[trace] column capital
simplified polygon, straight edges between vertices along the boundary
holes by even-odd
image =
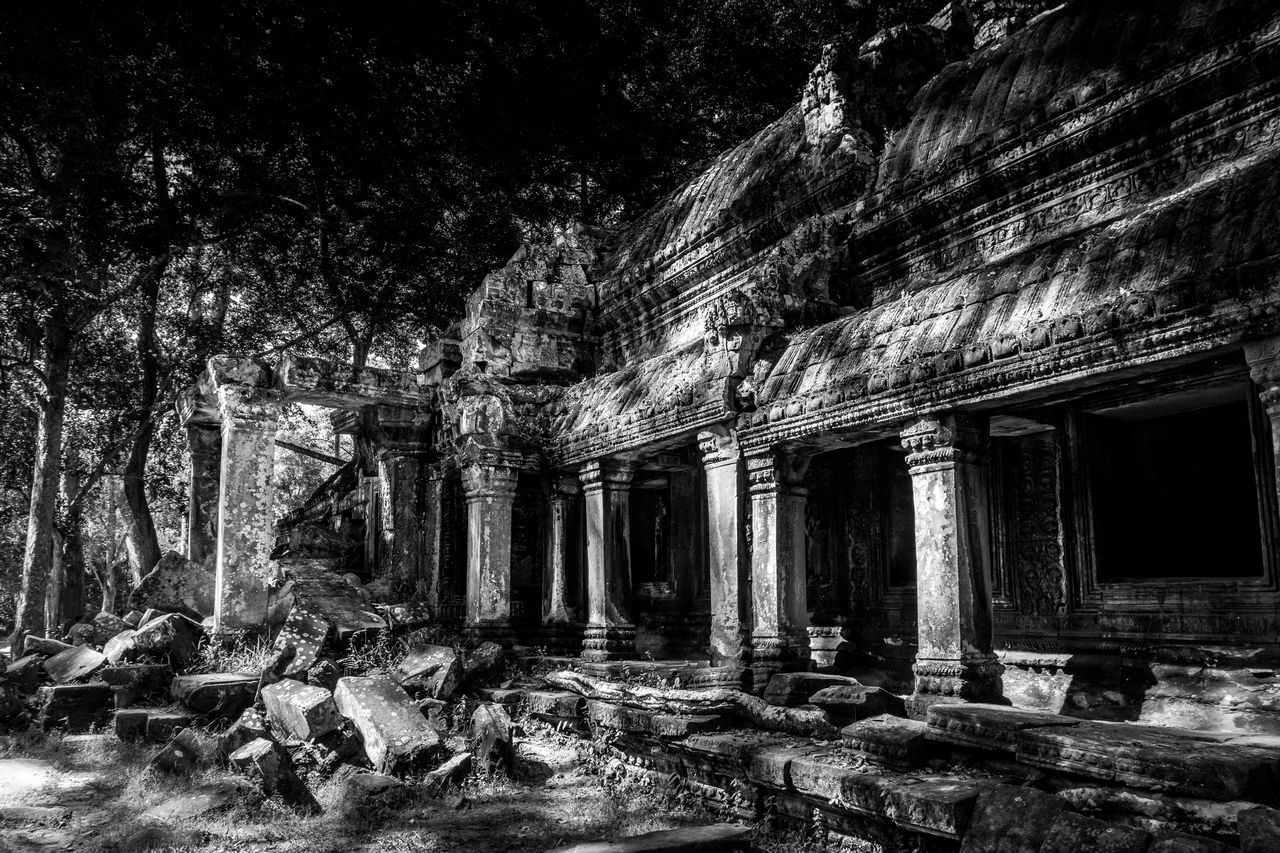
[[[565,499],[574,497],[582,493],[582,484],[577,473],[562,471],[556,471],[549,474],[549,482],[552,499]]]
[[[230,427],[243,431],[275,432],[278,423],[282,394],[276,390],[243,385],[227,384],[219,387],[216,392],[218,409],[222,420],[224,430]]]
[[[704,467],[710,467],[729,464],[736,464],[741,458],[741,452],[735,431],[729,428],[722,427],[715,429],[702,431],[697,434],[699,451],[702,456]]]
[[[461,476],[463,489],[466,500],[470,501],[488,498],[514,498],[519,472],[517,468],[485,461],[475,460],[464,463],[461,467]]]
[[[901,431],[901,444],[907,452],[906,463],[912,469],[932,465],[982,461],[987,448],[987,418],[968,413],[958,412],[927,415],[908,422]]]
[[[579,476],[583,489],[587,491],[606,488],[619,489],[629,488],[639,464],[636,460],[621,458],[602,458],[583,463],[579,470]]]
[[[1280,336],[1244,343],[1244,356],[1249,366],[1252,380],[1258,386],[1262,402],[1269,408],[1280,406]]]
[[[745,457],[749,490],[752,494],[784,491],[794,494],[803,494],[807,491],[804,486],[804,482],[812,456],[785,449],[767,448],[748,453]]]

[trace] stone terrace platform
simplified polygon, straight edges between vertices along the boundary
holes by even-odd
[[[728,818],[803,827],[835,847],[848,838],[880,844],[885,850],[959,851],[963,853],[1107,850],[1116,853],[1215,853],[1280,849],[1280,737],[1098,722],[995,705],[934,705],[926,720],[908,720],[897,710],[856,718],[833,739],[797,736],[750,726],[736,713],[672,714],[622,701],[603,701],[586,691],[530,689],[495,691],[494,699],[519,707],[532,719],[587,736],[611,774],[696,797]],[[806,673],[776,675],[765,695],[774,703],[828,710],[840,708],[823,697],[868,695],[866,708],[877,711],[876,688],[805,682]],[[629,676],[643,681],[696,673],[696,667],[638,664]],[[808,702],[794,698],[801,689],[815,690]]]

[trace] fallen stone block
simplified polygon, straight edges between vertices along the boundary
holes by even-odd
[[[195,817],[232,804],[251,790],[247,784],[239,780],[220,780],[215,782],[196,787],[187,792],[166,800],[143,813],[144,818],[167,822],[178,821]]]
[[[425,602],[409,602],[389,606],[385,609],[388,623],[393,630],[409,630],[430,624],[433,620],[428,607]]]
[[[62,825],[70,821],[72,814],[70,808],[60,807],[14,806],[0,807],[0,823],[36,824],[49,826]]]
[[[495,703],[479,704],[474,712],[471,721],[471,738],[474,753],[484,767],[496,759],[509,769],[512,765],[512,721],[504,707]]]
[[[771,705],[787,707],[794,707],[808,703],[810,696],[826,687],[839,686],[861,686],[856,679],[827,673],[805,672],[785,672],[773,674],[763,695],[764,700]]]
[[[987,704],[934,704],[928,711],[928,737],[932,740],[973,748],[1015,752],[1017,733],[1028,729],[1049,726],[1074,726],[1084,721],[1060,715]]]
[[[144,613],[140,610],[134,609],[125,614],[123,618],[131,627],[136,628],[140,626]]]
[[[165,614],[144,622],[129,639],[129,648],[125,655],[127,659],[149,657],[164,660],[178,670],[186,668],[194,658],[201,630],[200,626],[181,614]]]
[[[114,718],[114,728],[116,736],[120,739],[129,741],[140,740],[146,737],[147,721],[152,709],[144,708],[126,708],[116,710]]]
[[[1039,850],[1054,823],[1067,806],[1062,798],[1030,788],[1001,784],[985,787],[977,798],[972,819],[962,841],[960,853],[1034,853]]]
[[[308,671],[315,664],[327,641],[331,631],[331,625],[324,617],[301,606],[295,606],[291,611],[275,641],[274,648],[281,651],[292,645],[297,653],[283,675],[291,677]]]
[[[43,675],[43,668],[42,664],[45,658],[37,654],[29,654],[10,663],[5,667],[3,681],[23,693],[30,694],[36,692]]]
[[[1168,831],[1157,833],[1153,842],[1147,853],[1240,853],[1239,849],[1211,839]]]
[[[546,853],[748,853],[751,849],[751,828],[730,824],[716,824],[712,825],[653,832],[605,841],[582,843],[556,848]]]
[[[367,756],[376,770],[392,773],[429,758],[440,749],[440,736],[430,725],[402,687],[387,675],[360,677],[346,677],[339,680],[334,696],[339,712],[352,722],[360,736]]]
[[[798,792],[827,801],[840,798],[845,790],[847,777],[867,775],[855,763],[853,756],[837,751],[809,753],[795,757],[790,763],[789,772],[792,787]]]
[[[472,767],[472,753],[464,752],[453,756],[436,769],[427,774],[427,784],[438,790],[443,788],[450,784],[458,785],[470,774]]]
[[[100,612],[93,617],[92,623],[92,633],[88,640],[98,646],[102,646],[119,633],[129,630],[133,627],[122,618],[111,613]]]
[[[580,695],[568,692],[546,691],[528,691],[525,698],[527,710],[534,716],[550,722],[578,722],[582,717],[585,706],[585,699]]]
[[[92,728],[106,726],[110,721],[112,710],[111,688],[103,683],[84,684],[43,687],[39,688],[37,701],[39,705],[38,724],[44,730],[61,728],[71,731],[86,731]]]
[[[1072,774],[1183,795],[1222,800],[1242,799],[1269,805],[1280,801],[1280,750],[1220,742],[1230,734],[1205,733],[1126,724],[1081,723],[1073,726],[1046,726],[1018,731],[1015,752],[1020,763]]]
[[[107,657],[88,646],[78,646],[63,651],[45,660],[42,667],[49,678],[59,684],[64,684],[88,677],[107,663]]]
[[[319,804],[297,774],[291,757],[287,751],[276,742],[263,738],[259,738],[241,747],[231,754],[228,759],[230,765],[237,770],[259,780],[266,795],[279,794],[282,800],[294,807],[309,812],[319,812]]]
[[[176,676],[171,683],[170,690],[172,697],[192,710],[207,715],[225,717],[236,716],[254,703],[259,679],[259,675],[239,673],[212,673],[198,675]]]
[[[624,732],[651,732],[653,712],[635,709],[622,705],[590,699],[587,703],[587,713],[590,720],[597,726]]]
[[[505,653],[501,645],[487,640],[466,654],[462,679],[464,689],[474,690],[502,679],[505,669]]]
[[[24,654],[28,655],[33,654],[48,656],[53,656],[74,647],[69,644],[53,639],[41,637],[29,636],[24,639]]]
[[[1280,850],[1280,810],[1266,807],[1255,807],[1240,811],[1237,818],[1240,838],[1241,853],[1273,853]]]
[[[393,807],[412,797],[412,789],[396,778],[381,774],[364,772],[349,776],[344,779],[342,785],[344,805],[349,808],[366,807],[371,804],[377,807]]]
[[[103,647],[103,653],[110,665],[120,664],[125,658],[126,654],[132,649],[132,638],[136,632],[135,629],[130,628],[112,637]]]
[[[417,700],[417,705],[431,726],[439,732],[447,731],[450,722],[448,705],[443,701],[427,697]]]
[[[980,790],[979,784],[973,780],[943,777],[930,777],[896,786],[886,793],[883,815],[904,828],[958,839],[967,826]]]
[[[167,695],[174,671],[166,664],[128,664],[130,665],[107,666],[98,671],[97,676],[111,686],[114,694],[116,708],[127,708],[142,699],[163,693]]]
[[[197,718],[191,713],[166,709],[155,709],[148,714],[145,730],[145,735],[148,740],[157,741],[165,741],[175,736],[177,732],[193,725]]]
[[[337,682],[342,676],[341,670],[334,661],[327,659],[321,659],[307,670],[307,682],[331,691],[336,688]]]
[[[288,738],[299,741],[308,741],[316,739],[340,727],[342,720],[330,691],[317,686],[303,684],[291,679],[285,679],[277,683],[265,686],[260,693],[269,719]]]
[[[1094,853],[1145,853],[1151,842],[1151,834],[1142,829],[1110,823],[1091,817],[1070,812],[1062,812],[1055,821],[1040,849],[1040,853],[1080,853],[1085,850]]]
[[[213,614],[214,606],[216,573],[214,568],[190,561],[177,552],[170,551],[165,554],[152,570],[145,576],[129,597],[129,606],[140,609],[154,609],[166,612],[181,613],[198,620]]]
[[[823,688],[809,697],[808,703],[817,706],[828,713],[836,722],[851,722],[883,714],[901,717],[905,717],[906,713],[905,704],[901,698],[879,687],[870,687],[859,685],[840,685]]]
[[[510,710],[518,708],[525,698],[525,691],[517,688],[483,688],[477,692],[483,701],[499,703]]]
[[[200,746],[193,733],[188,729],[181,729],[175,733],[169,743],[152,758],[149,766],[158,770],[179,775],[189,775],[196,769],[202,757]]]
[[[748,779],[757,784],[781,790],[794,788],[790,771],[791,765],[796,759],[810,757],[816,755],[830,754],[831,750],[826,746],[817,747],[810,745],[778,745],[765,747],[751,752],[746,769]]]
[[[841,736],[846,747],[860,754],[870,761],[883,766],[898,770],[910,770],[918,767],[923,763],[928,745],[926,737],[928,726],[925,722],[888,715],[880,715],[853,723],[841,730]]]
[[[387,627],[387,623],[352,589],[337,575],[318,561],[310,560],[281,560],[281,564],[294,581],[293,593],[299,606],[323,618],[331,625],[338,642],[346,644],[357,638],[371,636]]]
[[[455,651],[449,647],[429,645],[410,649],[392,673],[392,677],[408,690],[422,690],[435,699],[448,699],[457,688],[462,676],[462,666]]]
[[[247,708],[232,725],[219,736],[216,751],[216,758],[224,763],[231,754],[246,744],[258,739],[275,740],[268,727],[265,717],[255,708]]]

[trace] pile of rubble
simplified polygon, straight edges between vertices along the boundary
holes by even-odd
[[[310,812],[320,808],[310,789],[318,781],[341,777],[350,802],[405,789],[399,777],[412,776],[416,783],[437,791],[469,774],[477,741],[482,761],[510,758],[512,721],[504,708],[487,700],[504,675],[507,659],[501,646],[487,642],[465,652],[450,646],[415,642],[414,630],[427,624],[426,612],[414,605],[374,606],[318,560],[285,565],[285,582],[275,594],[273,608],[277,615],[269,662],[261,670],[234,672],[195,671],[219,656],[198,653],[212,642],[210,619],[196,619],[208,602],[198,590],[204,569],[170,554],[139,590],[151,603],[177,611],[135,610],[122,617],[106,613],[73,627],[63,639],[27,637],[21,658],[8,662],[0,655],[0,726],[11,731],[31,726],[74,733],[109,728],[122,740],[163,743],[150,764],[158,772],[189,775],[204,763],[215,762],[253,780],[263,793]],[[393,667],[354,670],[339,658],[377,641],[386,649],[406,648]],[[194,801],[219,804],[243,789],[243,782],[196,793]],[[471,723],[455,733],[454,721]]]

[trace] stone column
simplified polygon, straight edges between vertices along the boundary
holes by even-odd
[[[219,478],[222,452],[222,438],[220,425],[216,423],[187,422],[187,431],[191,470],[189,488],[186,556],[191,561],[203,564],[217,557],[217,523],[220,482]]]
[[[1244,348],[1245,358],[1250,367],[1251,377],[1258,389],[1260,399],[1269,420],[1272,440],[1274,470],[1272,474],[1275,487],[1280,498],[1280,337],[1273,337],[1264,340],[1247,343]]]
[[[215,609],[215,633],[260,629],[265,625],[267,610],[267,585],[271,575],[270,555],[274,545],[273,482],[275,442],[281,396],[279,391],[230,383],[216,389],[222,423],[217,529]]]
[[[931,704],[973,701],[1001,701],[1001,668],[992,650],[991,556],[987,478],[987,432],[985,420],[968,414],[943,414],[916,419],[903,429],[901,437],[913,483],[917,564],[918,644],[915,666],[915,690],[909,706],[913,716],[923,716]]]
[[[736,438],[724,432],[704,432],[698,435],[705,473],[708,530],[707,534],[711,620],[711,649],[713,666],[740,666],[744,659],[744,639],[748,630],[749,608],[748,558],[745,534],[744,470]]]
[[[753,542],[751,551],[753,622],[751,645],[752,672],[756,691],[762,690],[772,675],[786,667],[808,666],[806,548],[805,512],[807,496],[804,480],[810,458],[781,450],[770,449],[747,456],[746,461],[750,494]]]
[[[582,468],[580,476],[585,496],[586,516],[588,580],[588,623],[584,635],[582,660],[591,663],[635,658],[635,629],[631,615],[629,491],[636,466],[634,462],[614,459],[604,459],[586,463]]]
[[[581,640],[580,615],[578,605],[569,598],[570,574],[579,570],[579,542],[574,534],[581,535],[573,521],[576,505],[581,497],[581,485],[574,474],[556,473],[550,477],[547,511],[547,531],[541,619],[541,636],[551,650],[562,652]]]
[[[429,468],[423,453],[394,446],[384,446],[377,449],[379,526],[377,565],[379,576],[388,579],[396,597],[421,599],[428,586],[426,562],[432,550],[426,541],[430,533],[427,524],[429,485],[428,480]]]
[[[511,555],[512,511],[519,469],[486,461],[471,461],[462,467],[463,488],[467,507],[468,554],[466,631],[478,639],[491,640],[510,646],[514,639],[510,621],[511,601]]]

